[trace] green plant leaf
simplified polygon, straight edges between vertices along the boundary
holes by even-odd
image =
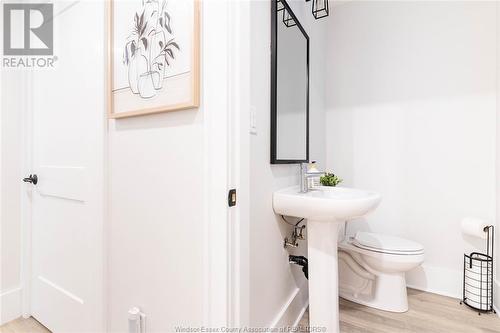
[[[343,181],[343,180],[332,173],[325,173],[325,175],[321,177],[320,178],[320,183],[324,186],[336,186]]]

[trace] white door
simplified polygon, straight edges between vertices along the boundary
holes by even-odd
[[[59,1],[54,3],[54,42],[57,59],[55,69],[36,70],[32,72],[30,111],[32,122],[32,170],[38,177],[38,184],[34,185],[31,198],[32,230],[31,314],[53,332],[103,332],[103,260],[104,176],[104,57],[104,14],[102,2],[77,2]]]

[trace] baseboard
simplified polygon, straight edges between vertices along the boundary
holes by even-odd
[[[411,271],[406,274],[407,286],[411,288],[441,295],[460,299],[462,296],[462,291],[463,283],[462,285],[463,271],[449,269],[426,265],[425,264]]]
[[[288,299],[273,320],[269,328],[273,329],[285,327],[296,327],[299,323],[308,306],[308,286],[307,281],[300,287],[295,289],[290,295]]]
[[[19,287],[0,293],[0,325],[2,325],[17,318],[21,316],[21,293],[22,289]]]
[[[309,306],[309,303],[308,298],[306,302],[303,306],[300,312],[292,326],[293,328],[297,328],[299,326],[300,322],[303,317]]]

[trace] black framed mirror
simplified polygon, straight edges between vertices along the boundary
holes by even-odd
[[[309,36],[292,10],[286,0],[271,0],[271,164],[288,164],[308,162],[309,158]]]

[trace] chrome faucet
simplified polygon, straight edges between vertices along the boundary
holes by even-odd
[[[310,163],[306,163],[301,163],[300,166],[300,192],[302,193],[306,193],[309,191],[308,180],[308,179],[312,177],[316,177],[324,174],[324,172],[318,171],[314,171],[312,172],[308,170]],[[310,162],[313,164],[316,162],[314,161]]]

